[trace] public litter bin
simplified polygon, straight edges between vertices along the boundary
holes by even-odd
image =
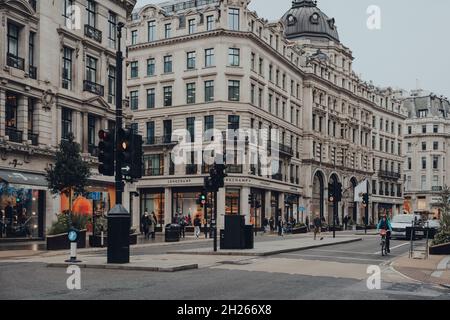
[[[253,225],[246,225],[244,228],[244,242],[243,249],[254,249],[254,229]]]
[[[177,224],[170,224],[165,227],[165,242],[179,242],[180,240],[180,238],[181,226]]]

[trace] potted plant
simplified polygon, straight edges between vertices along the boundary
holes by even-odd
[[[81,147],[75,140],[73,134],[69,134],[67,138],[62,140],[56,153],[55,159],[55,164],[46,169],[46,179],[48,183],[48,187],[53,195],[65,195],[69,200],[69,209],[58,216],[48,233],[47,246],[48,250],[58,250],[54,248],[66,249],[66,244],[61,235],[65,234],[66,239],[68,230],[72,225],[76,228],[81,231],[79,247],[85,247],[85,235],[82,230],[85,230],[89,218],[85,216],[73,214],[71,211],[72,207],[72,195],[83,195],[89,179],[91,175],[89,164],[82,159],[81,154]]]
[[[450,254],[450,188],[446,185],[441,192],[440,197],[440,201],[438,204],[438,208],[440,209],[441,217],[441,227],[440,231],[436,234],[432,244],[429,249],[429,253],[433,255],[446,255]]]
[[[70,242],[68,238],[68,232],[70,228],[74,228],[79,230],[79,235],[77,243],[78,248],[86,248],[86,226],[88,222],[88,217],[81,215],[72,214],[70,211],[66,211],[56,217],[57,219],[52,225],[48,231],[46,239],[47,250],[61,250],[70,249]]]

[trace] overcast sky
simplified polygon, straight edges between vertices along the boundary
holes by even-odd
[[[416,88],[417,79],[421,88],[450,97],[450,25],[448,21],[448,15],[450,11],[450,1],[444,0],[318,0],[318,7],[330,17],[335,17],[341,42],[352,50],[355,58],[354,65],[354,71],[367,81],[372,80],[375,84],[383,87],[388,86],[402,88],[408,90]],[[291,6],[293,0],[253,0],[250,7],[257,12],[259,16],[271,20],[279,19]],[[368,30],[366,23],[369,16],[366,12],[369,5],[378,5],[381,10],[381,30]],[[147,0],[138,0],[138,7],[151,3],[159,3],[163,1]]]

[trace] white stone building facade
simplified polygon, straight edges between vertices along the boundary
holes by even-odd
[[[44,176],[46,170],[54,161],[54,155],[60,141],[72,133],[81,145],[84,159],[91,163],[93,175],[88,190],[91,194],[91,199],[96,210],[107,210],[115,202],[113,181],[96,174],[98,131],[114,125],[115,66],[116,34],[114,30],[118,22],[125,22],[137,1],[101,0],[66,0],[62,1],[40,0],[0,0],[0,149],[1,209],[5,210],[8,205],[13,207],[8,224],[15,224],[19,214],[25,209],[28,216],[32,217],[33,238],[42,238],[58,212],[68,208],[67,200],[53,197],[47,188]],[[11,233],[11,237],[19,236]]]
[[[128,40],[127,83],[130,106],[137,129],[145,138],[145,177],[134,186],[141,199],[134,199],[133,211],[154,210],[161,224],[169,223],[176,214],[203,215],[203,211],[196,203],[208,171],[200,160],[194,165],[176,166],[171,164],[171,152],[179,143],[172,141],[172,131],[183,129],[197,136],[192,143],[205,139],[199,133],[211,127],[222,132],[228,129],[261,129],[279,133],[280,148],[279,158],[273,160],[280,164],[280,170],[270,175],[260,174],[258,165],[231,165],[225,188],[220,191],[218,197],[219,227],[223,226],[223,215],[240,213],[246,216],[247,223],[255,222],[260,227],[263,218],[286,219],[290,217],[303,221],[317,212],[332,224],[332,212],[327,200],[328,182],[335,180],[344,184],[344,198],[339,207],[339,221],[347,214],[358,223],[363,223],[363,211],[353,201],[353,188],[367,178],[377,194],[369,210],[373,222],[378,221],[378,214],[384,208],[393,214],[401,213],[403,205],[401,171],[403,166],[402,132],[405,118],[400,105],[390,89],[380,89],[358,78],[352,70],[353,53],[340,42],[334,21],[321,12],[313,1],[294,1],[292,9],[278,22],[268,22],[247,8],[250,1],[175,1],[136,9],[128,23]],[[248,202],[248,194],[255,194],[259,204],[255,210]],[[267,134],[259,140],[269,140]],[[382,126],[373,123],[383,122]]]

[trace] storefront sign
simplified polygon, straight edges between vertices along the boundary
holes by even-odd
[[[241,178],[227,178],[225,181],[229,183],[251,183],[251,179]]]
[[[192,183],[192,180],[190,179],[174,179],[172,180],[168,180],[168,184],[188,184]]]

